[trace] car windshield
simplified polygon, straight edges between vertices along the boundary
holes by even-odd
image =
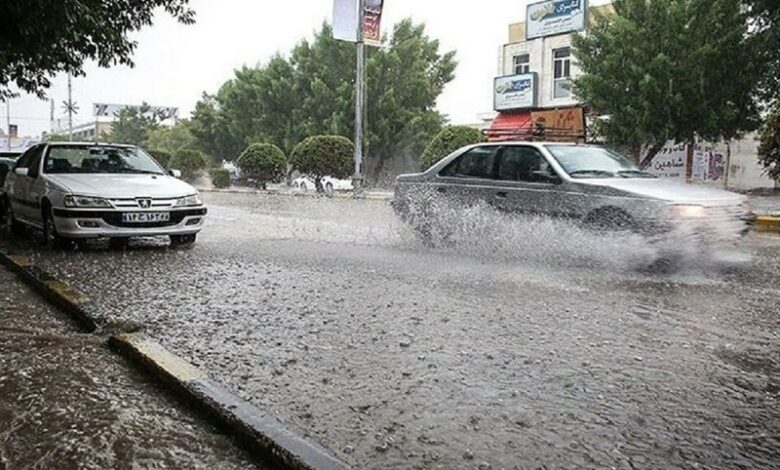
[[[136,147],[97,146],[52,146],[49,151],[44,164],[44,172],[51,174],[153,174],[160,175],[164,174],[162,169],[146,152]]]
[[[546,147],[568,174],[575,178],[602,177],[651,177],[653,176],[642,171],[632,162],[621,154],[607,148],[569,145],[547,145]]]

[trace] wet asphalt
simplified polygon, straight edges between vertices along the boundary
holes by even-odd
[[[663,250],[633,236],[593,234],[561,222],[511,218],[478,211],[460,214],[453,242],[428,248],[394,217],[387,202],[207,193],[211,217],[197,244],[189,250],[169,250],[164,240],[142,240],[119,252],[99,243],[79,251],[43,251],[34,240],[6,240],[2,244],[16,252],[32,254],[44,268],[86,292],[114,319],[142,324],[153,337],[226,383],[234,391],[325,446],[355,468],[779,468],[780,460],[780,236],[751,234],[737,246],[711,253],[672,241],[679,268],[663,274],[642,269]]]

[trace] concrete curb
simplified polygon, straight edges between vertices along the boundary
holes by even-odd
[[[756,231],[763,232],[780,232],[780,216],[758,216],[754,223],[754,227]]]
[[[98,312],[97,306],[86,296],[37,267],[31,259],[23,256],[10,255],[0,252],[0,263],[19,276],[24,282],[30,286],[47,300],[69,314],[86,328],[90,332],[100,332],[108,323],[105,317],[101,316]]]
[[[142,365],[168,384],[184,401],[204,411],[235,433],[240,442],[254,451],[286,469],[297,470],[328,470],[347,469],[346,465],[336,459],[323,447],[299,437],[288,430],[279,421],[232,394],[229,390],[183,359],[167,351],[160,345],[140,333],[124,333],[111,336],[108,343],[125,356]],[[97,305],[79,291],[56,279],[35,265],[32,259],[0,252],[0,263],[16,274],[44,298],[75,318],[90,332],[102,333],[110,323],[98,313]]]
[[[109,343],[128,358],[141,364],[172,387],[190,402],[194,403],[233,431],[237,433],[241,440],[273,461],[289,469],[302,470],[307,469],[326,470],[347,469],[346,465],[334,458],[325,448],[299,437],[288,430],[276,419],[233,394],[222,385],[210,378],[203,372],[185,360],[169,352],[156,342],[141,334],[130,333],[111,336]]]
[[[324,195],[313,192],[289,192],[269,190],[239,189],[204,189],[198,188],[199,191],[205,193],[243,194],[260,195],[274,195],[290,197],[309,198],[324,198],[353,199],[361,199],[379,201],[389,201],[393,199],[393,194],[371,193],[369,192],[359,197],[355,197],[349,192],[338,192],[331,196]]]

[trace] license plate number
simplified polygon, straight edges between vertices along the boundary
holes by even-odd
[[[127,223],[143,223],[166,222],[170,221],[170,213],[166,212],[153,212],[149,213],[122,213],[122,222]]]

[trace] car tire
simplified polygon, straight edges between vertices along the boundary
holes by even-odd
[[[10,202],[6,199],[5,203],[6,213],[6,221],[10,231],[14,235],[19,236],[23,236],[25,233],[25,226],[15,218]]]
[[[300,190],[304,192],[308,191],[308,188],[305,182],[301,182],[300,185]]]
[[[193,245],[196,241],[197,235],[195,234],[188,235],[170,235],[171,247],[188,247]]]
[[[42,212],[43,228],[43,239],[44,245],[48,248],[70,248],[73,244],[73,240],[68,239],[61,236],[58,234],[54,221],[53,210],[47,203],[43,208]]]
[[[591,212],[584,220],[585,226],[591,230],[616,232],[623,231],[637,232],[637,224],[633,217],[621,209],[613,208],[603,208]]]
[[[334,187],[332,183],[331,182],[327,182],[325,186],[325,190],[326,194],[331,195],[335,194],[334,193]]]

